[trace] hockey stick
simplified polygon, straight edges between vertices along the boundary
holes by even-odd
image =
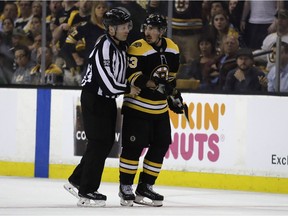
[[[183,113],[188,123],[190,123],[188,113],[188,107],[186,103],[183,103]]]

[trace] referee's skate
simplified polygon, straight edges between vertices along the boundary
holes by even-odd
[[[65,190],[66,190],[71,194],[78,199],[79,199],[78,193],[79,187],[78,185],[71,183],[73,182],[69,182],[65,184],[63,185],[65,186],[63,186]]]
[[[102,207],[106,206],[106,202],[107,198],[106,196],[102,194],[97,191],[94,192],[85,194],[83,194],[78,193],[79,195],[79,200],[77,204],[77,206],[84,207]]]
[[[78,185],[71,183],[73,182],[69,182],[64,185],[65,190],[66,190],[71,194],[78,199],[77,206],[84,207],[102,207],[106,205],[106,203],[107,197],[104,195],[96,191],[92,193],[84,194],[83,195],[78,193],[79,187]]]

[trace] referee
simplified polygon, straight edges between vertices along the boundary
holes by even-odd
[[[129,45],[125,42],[132,27],[132,22],[129,14],[119,9],[114,8],[104,14],[103,23],[107,32],[98,39],[94,48],[90,55],[86,73],[82,81],[81,105],[85,132],[88,140],[87,147],[80,163],[69,178],[69,183],[64,186],[69,192],[77,196],[75,188],[77,188],[79,200],[77,206],[105,206],[106,196],[98,192],[106,159],[114,143],[117,109],[115,98],[121,94],[128,93],[132,95],[138,95],[141,89],[130,86],[125,78],[126,74],[127,62],[126,52]]]

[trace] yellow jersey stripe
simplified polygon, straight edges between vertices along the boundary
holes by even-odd
[[[167,100],[158,100],[156,101],[140,97],[141,96],[135,96],[134,98],[130,96],[129,95],[128,93],[127,96],[126,94],[124,100],[129,98],[132,99],[143,102],[144,103],[150,104],[153,105],[162,105],[167,103]]]
[[[124,101],[123,105],[131,108],[145,113],[154,114],[160,114],[165,113],[168,109],[167,105],[166,108],[159,110],[154,110],[148,109],[138,106],[134,104],[128,103],[127,102],[125,103]]]

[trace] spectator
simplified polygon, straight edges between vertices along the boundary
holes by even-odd
[[[64,0],[63,3],[64,10],[60,11],[62,12],[58,14],[55,20],[54,25],[57,26],[52,33],[52,39],[53,51],[55,55],[58,55],[59,50],[61,49],[66,39],[68,31],[70,28],[71,22],[69,25],[68,21],[72,13],[74,14],[78,12],[78,8],[74,4],[78,1],[74,1]],[[58,64],[61,65],[61,63]]]
[[[45,61],[44,84],[51,85],[62,85],[63,83],[63,73],[62,69],[55,64],[53,62],[53,53],[51,48],[49,47],[43,47],[45,48],[39,47],[37,51],[37,60],[38,64],[33,68],[32,68],[30,73],[31,75],[31,80],[32,84],[34,84],[38,85],[42,83],[41,76],[42,78],[41,65],[42,55],[44,52],[45,56]]]
[[[31,20],[30,25],[30,27],[27,33],[28,34],[26,34],[30,41],[34,42],[34,38],[37,34],[41,33],[42,29],[42,24],[41,22],[42,18],[40,16],[36,15],[34,15]]]
[[[4,18],[2,24],[3,39],[3,43],[7,45],[10,49],[12,46],[12,36],[14,27],[14,23],[12,19],[8,17],[6,18]]]
[[[260,49],[263,41],[268,34],[271,30],[273,25],[272,25],[274,20],[274,16],[277,10],[277,1],[267,1],[249,0],[245,0],[241,21],[240,29],[243,33],[245,30],[245,42],[249,48],[254,49]],[[246,27],[246,23],[249,13],[250,15]]]
[[[42,17],[42,2],[38,0],[36,0],[32,2],[32,14],[33,16],[37,16]]]
[[[78,9],[75,5],[76,1],[64,1],[65,5],[65,11],[64,15],[66,14],[66,19],[65,17],[62,17],[67,20],[63,22],[63,23],[54,30],[53,34],[53,38],[55,43],[59,41],[58,45],[60,50],[61,50],[65,42],[67,35],[71,32],[78,26],[85,22],[89,21],[92,4],[92,1],[82,0],[80,1],[79,2],[79,7]]]
[[[214,45],[214,41],[210,38],[206,36],[202,36],[198,41],[198,48],[200,52],[200,54],[198,58],[193,61],[189,70],[186,70],[186,73],[182,70],[178,76],[177,74],[177,78],[182,79],[191,79],[200,80],[200,89],[212,89],[215,87],[215,83],[213,83],[213,80],[218,79],[217,78],[219,74],[217,70],[217,68],[215,64],[217,61],[217,57],[216,50]]]
[[[92,1],[82,0],[79,3],[79,9],[75,10],[70,13],[69,18],[66,23],[61,24],[62,27],[58,27],[54,30],[53,35],[53,39],[54,43],[56,39],[56,42],[58,37],[59,41],[58,46],[59,51],[58,56],[55,63],[61,68],[65,66],[65,50],[63,50],[63,47],[66,39],[69,34],[74,31],[77,26],[79,26],[85,23],[90,20],[91,9],[92,5]],[[69,3],[65,1],[66,5]],[[74,9],[72,7],[70,10]]]
[[[38,49],[41,45],[42,40],[42,36],[41,32],[37,32],[36,34],[35,32],[33,44],[30,46],[29,47],[29,48],[31,52],[31,56],[32,62],[33,60],[36,64],[37,62],[37,51]]]
[[[21,45],[30,46],[32,43],[28,38],[26,33],[22,29],[18,28],[14,28],[13,30],[12,37],[12,45],[11,50],[13,51],[16,46]]]
[[[0,25],[2,27],[3,25],[3,23],[4,19],[9,18],[11,18],[13,20],[13,24],[14,26],[14,21],[17,19],[18,15],[18,10],[17,5],[13,2],[6,1],[4,7],[3,13],[0,18],[0,21],[2,25]],[[1,27],[0,31],[1,30],[3,29]]]
[[[134,42],[134,41],[142,38],[142,34],[140,30],[141,29],[142,19],[143,21],[146,17],[146,13],[145,9],[140,6],[135,0],[131,0],[129,1],[112,1],[111,4],[112,2],[111,8],[113,7],[117,7],[129,13],[133,22],[133,28],[130,32],[128,36],[127,42],[130,43]]]
[[[41,27],[42,11],[42,5],[41,1],[33,1],[31,7],[31,17],[25,28],[25,32],[29,34],[32,32],[30,31],[35,31],[35,27],[37,24],[37,28],[40,28],[41,31]],[[33,42],[33,37],[32,40]]]
[[[202,17],[203,25],[204,27],[210,25],[210,21],[211,17],[210,12],[211,14],[211,1],[209,0],[203,0],[202,3],[202,9],[201,14],[202,12]]]
[[[280,92],[288,92],[288,44],[284,42],[282,42],[280,50],[280,75],[279,73],[280,79],[279,88]],[[276,92],[277,90],[276,83],[277,85],[276,74],[276,66],[274,65],[269,72],[267,76],[268,82],[268,92]]]
[[[56,21],[56,17],[63,12],[64,8],[62,6],[62,1],[52,0],[49,3],[49,7],[50,13],[46,18],[46,24],[50,32],[52,33],[55,29],[57,27],[55,23]]]
[[[172,27],[172,38],[175,43],[179,46],[180,52],[180,59],[181,63],[185,64],[186,63],[190,63],[194,60],[199,56],[199,51],[196,47],[201,34],[203,29],[202,10],[202,1],[188,1],[184,4],[178,1],[173,1]]]
[[[228,14],[225,12],[221,12],[214,14],[214,16],[212,18],[212,26],[207,29],[206,32],[212,36],[214,41],[215,41],[215,46],[218,54],[220,54],[224,51],[221,50],[223,39],[225,37],[229,34],[238,34],[234,27],[230,24]]]
[[[238,0],[229,0],[229,4],[228,2],[229,6],[228,4],[229,8],[229,12],[230,14],[234,11],[237,6],[238,2]]]
[[[32,13],[32,1],[24,0],[19,0],[19,3],[18,3],[20,11],[20,17],[16,19],[15,23],[15,27],[17,28],[21,28],[22,29],[26,32],[28,31],[30,26],[30,22],[33,16]]]
[[[259,80],[261,77],[265,77],[265,75],[261,70],[260,72],[257,68],[253,66],[254,61],[253,60],[253,54],[251,49],[245,48],[243,48],[238,50],[236,57],[237,68],[228,72],[224,88],[225,91],[234,92],[241,92],[256,91],[260,91],[264,90]]]
[[[244,1],[236,0],[230,0],[228,4],[229,4],[229,14],[230,22],[239,32],[240,30],[241,18],[244,6]]]
[[[152,0],[148,0],[146,7],[147,14],[162,14],[163,16],[167,16],[167,12],[168,8],[167,9],[168,4],[167,6],[167,1]]]
[[[92,51],[96,42],[99,37],[105,33],[105,29],[102,21],[104,13],[108,10],[108,4],[103,1],[93,2],[91,13],[91,19],[87,22],[82,25],[78,26],[74,31],[69,34],[64,45],[62,49],[65,54],[65,58],[66,66],[70,70],[73,82],[66,81],[71,85],[80,84],[81,78],[81,71],[86,71],[85,68],[88,62],[90,52]],[[77,78],[76,84],[74,78]],[[78,78],[79,73],[80,77]]]
[[[277,12],[275,16],[276,20],[277,32],[272,33],[267,36],[264,40],[261,49],[257,50],[252,53],[256,54],[265,51],[275,50],[276,42],[278,35],[281,36],[281,40],[284,42],[288,43],[288,10],[282,9]],[[275,64],[275,60],[274,55],[275,57],[275,52],[273,52],[273,53],[260,56],[255,59],[257,61],[261,62],[265,62],[267,71],[270,71],[274,64]]]
[[[173,1],[172,27],[172,38],[175,43],[179,46],[180,52],[180,61],[182,65],[181,68],[186,68],[194,60],[199,57],[199,50],[196,48],[198,40],[203,29],[202,8],[202,1],[185,1],[185,3],[178,1]],[[168,5],[167,2],[169,1],[157,1],[153,0],[148,2],[147,9],[148,13],[157,13],[162,15],[167,16]]]
[[[13,73],[12,72],[11,68],[7,67],[6,62],[5,56],[1,53],[0,54],[0,85],[5,84],[10,84],[11,82],[11,78]]]
[[[30,54],[31,55],[30,51],[28,47],[24,45],[20,45],[16,47],[15,48],[14,53],[15,61],[17,65],[17,68],[14,73],[12,79],[11,83],[14,84],[31,84],[31,78],[30,74],[31,68],[35,65],[31,60]]]
[[[236,68],[237,66],[235,59],[236,57],[237,52],[239,48],[239,42],[237,37],[233,35],[227,35],[223,40],[223,46],[222,51],[223,49],[223,53],[219,58],[219,59],[217,63],[217,67],[219,70],[219,85],[218,85],[220,90],[223,90],[223,88],[225,84],[227,75],[229,71]]]
[[[222,13],[226,13],[228,16],[229,12],[228,6],[226,1],[210,1],[210,23],[212,26],[212,18],[217,14]]]
[[[10,47],[5,44],[4,41],[3,33],[0,32],[0,84],[10,84],[11,82],[12,75],[14,71],[13,70],[14,57],[13,53],[9,51],[9,49]]]

